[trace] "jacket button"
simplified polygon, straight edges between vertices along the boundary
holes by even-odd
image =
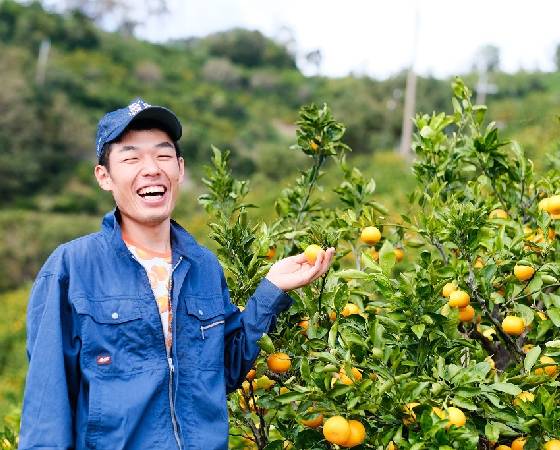
[[[199,315],[203,316],[202,315],[204,314],[202,310],[199,309],[198,311]]]
[[[113,312],[111,316],[113,320],[114,318],[115,320],[119,318],[119,314],[117,312]]]

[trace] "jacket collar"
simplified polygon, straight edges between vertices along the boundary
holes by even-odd
[[[175,221],[171,219],[171,245],[173,254],[187,258],[195,258],[202,255],[201,247],[189,233]],[[116,207],[114,210],[106,214],[102,221],[101,230],[109,239],[116,252],[121,255],[129,254],[128,249],[122,238],[122,232],[120,224],[120,213]]]

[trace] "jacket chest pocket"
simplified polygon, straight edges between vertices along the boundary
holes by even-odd
[[[128,372],[142,368],[146,356],[143,350],[147,347],[146,338],[146,326],[138,300],[122,298],[112,298],[96,301],[85,299],[80,299],[73,301],[76,311],[81,318],[82,341],[84,351],[82,357],[87,359],[83,363],[90,367],[94,367],[103,372]]]
[[[225,322],[223,301],[222,297],[213,297],[205,298],[191,297],[187,299],[187,312],[192,323],[193,321],[198,345],[200,350],[197,356],[200,363],[200,368],[223,368],[224,360],[224,336]]]

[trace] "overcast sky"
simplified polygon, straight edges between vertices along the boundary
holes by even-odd
[[[553,59],[556,46],[560,43],[560,2],[553,0],[461,0],[395,0],[387,1],[365,0],[287,0],[277,1],[253,0],[168,0],[172,14],[152,21],[145,27],[138,30],[141,36],[153,40],[204,35],[238,26],[259,30],[271,37],[286,37],[285,26],[292,31],[298,55],[319,48],[323,54],[322,74],[332,76],[342,76],[351,72],[384,78],[408,66],[413,58],[415,19],[418,10],[417,48],[415,66],[420,73],[444,76],[462,73],[471,67],[476,50],[482,45],[492,44],[499,47],[503,70],[514,71],[519,68],[553,70]]]
[[[472,67],[476,51],[483,45],[492,44],[500,49],[501,68],[508,71],[521,69],[553,71],[555,47],[560,43],[560,2],[555,0],[392,0],[388,1],[372,0],[167,0],[171,14],[153,18],[137,30],[138,36],[154,41],[200,36],[237,27],[259,30],[269,37],[285,40],[292,35],[300,64],[306,52],[318,49],[322,52],[321,74],[336,77],[353,73],[385,78],[398,72],[411,64],[415,52],[414,64],[419,73],[442,77],[463,73]],[[145,5],[156,0],[136,0],[130,2],[141,11],[146,11]],[[311,66],[299,65],[307,74],[316,72]],[[71,0],[46,0],[46,3],[61,4]],[[415,38],[416,21],[418,25]]]

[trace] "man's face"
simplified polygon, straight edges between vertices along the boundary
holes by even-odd
[[[100,186],[104,190],[111,191],[122,218],[124,225],[128,220],[140,225],[155,226],[169,219],[174,208],[178,194],[179,186],[182,182],[184,177],[184,163],[183,158],[177,158],[175,149],[172,141],[166,132],[157,129],[140,131],[132,130],[125,133],[119,143],[112,143],[109,158],[109,171],[105,166],[98,165],[95,169],[95,175]]]

